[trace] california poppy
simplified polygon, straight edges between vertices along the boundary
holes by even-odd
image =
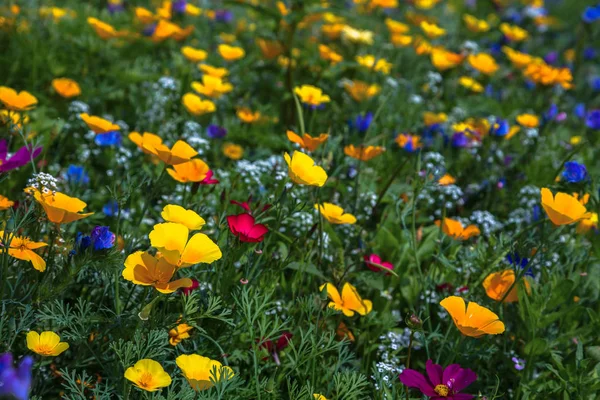
[[[124,376],[127,380],[131,381],[134,385],[143,390],[151,392],[157,391],[164,387],[170,386],[172,380],[168,373],[164,371],[164,370],[160,363],[151,359],[143,359],[136,362],[134,366],[130,367],[125,371]]]
[[[45,331],[40,334],[34,331],[28,332],[26,340],[28,349],[29,349],[38,354],[44,356],[58,356],[69,348],[69,344],[65,342],[60,342],[60,336],[54,332],[50,331]]]
[[[451,237],[456,240],[467,240],[472,237],[480,235],[480,229],[475,225],[471,225],[464,227],[460,221],[451,219],[446,217],[441,223],[438,219],[435,223],[438,227],[441,226],[443,232],[447,235]]]
[[[288,166],[288,173],[290,178],[296,183],[302,185],[306,185],[322,187],[327,180],[327,174],[322,167],[315,165],[314,160],[307,155],[301,152],[295,151],[291,157],[286,153],[283,155]]]
[[[130,254],[124,262],[125,268],[122,273],[123,278],[134,283],[134,284],[153,287],[158,291],[165,294],[172,293],[178,289],[188,287],[192,285],[191,279],[187,278],[183,278],[171,281],[177,269],[177,265],[170,264],[166,258],[157,258],[147,252],[138,251]]]
[[[17,91],[13,89],[8,87],[0,86],[0,102],[2,102],[7,109],[15,111],[26,111],[30,110],[36,106],[38,102],[37,98],[28,92],[26,91],[17,92]]]
[[[42,192],[37,189],[27,188],[24,190],[28,193],[32,193],[35,199],[43,208],[46,213],[48,220],[54,223],[61,224],[68,223],[82,219],[94,214],[93,212],[81,214],[80,213],[88,204],[77,198],[69,196],[59,192],[54,192],[50,191],[46,192]]]
[[[440,305],[448,311],[452,318],[457,328],[466,336],[478,338],[486,334],[499,334],[504,332],[505,328],[504,323],[500,321],[497,315],[488,309],[474,302],[469,302],[467,307],[463,298],[456,296],[450,296],[441,301]]]
[[[356,147],[352,144],[344,147],[344,153],[348,156],[361,161],[368,161],[378,156],[384,152],[386,148],[379,146],[360,146]]]
[[[584,219],[589,219],[591,215],[583,204],[578,201],[577,198],[568,194],[560,192],[554,196],[550,190],[546,188],[541,188],[541,203],[548,216],[554,225],[558,226],[571,224]]]
[[[42,242],[33,242],[30,238],[22,236],[15,236],[9,235],[6,243],[3,243],[4,231],[0,231],[0,247],[4,249],[8,248],[8,254],[17,259],[31,262],[33,267],[40,272],[44,272],[46,268],[46,261],[38,254],[34,250],[47,246],[49,244]],[[2,253],[1,249],[0,253]]]
[[[85,113],[79,115],[82,120],[87,124],[90,130],[97,134],[103,134],[114,131],[120,130],[119,126],[103,118]]]
[[[356,218],[353,214],[345,213],[343,208],[334,204],[326,202],[322,204],[315,204],[315,209],[317,209],[326,220],[333,224],[352,224],[356,223]]]
[[[323,93],[322,89],[311,85],[302,85],[302,86],[294,88],[294,92],[299,98],[301,102],[312,107],[317,107],[322,104],[330,102],[330,97]]]
[[[302,148],[309,151],[314,151],[323,143],[328,139],[328,134],[323,133],[316,137],[313,137],[306,133],[304,133],[301,137],[292,131],[288,130],[286,133],[288,140],[299,145]]]
[[[344,284],[341,295],[335,286],[329,282],[320,286],[318,290],[322,291],[326,288],[327,295],[331,301],[328,306],[335,309],[335,310],[342,311],[344,315],[351,317],[356,312],[363,316],[371,312],[372,308],[372,302],[369,300],[363,299],[358,293],[355,287],[349,283]]]
[[[197,391],[200,391],[208,389],[214,386],[214,381],[220,381],[225,375],[230,379],[234,376],[234,372],[230,367],[224,366],[218,361],[214,360],[195,354],[191,354],[187,355],[181,355],[176,358],[176,364],[181,370],[184,376],[192,388]],[[213,370],[216,370],[216,377],[213,373]]]
[[[200,233],[195,233],[188,241],[189,233],[189,228],[183,224],[170,222],[155,224],[153,229],[149,235],[151,245],[157,248],[168,262],[178,267],[187,267],[194,264],[203,263],[211,264],[222,257],[221,251],[217,244],[212,241],[207,235]]]
[[[483,283],[487,295],[494,300],[499,301],[503,300],[505,302],[514,302],[518,301],[518,284],[515,283],[515,273],[512,269],[508,269],[502,271],[491,273],[486,277]],[[529,290],[529,283],[525,278],[523,281],[527,292]],[[510,293],[506,293],[510,290]]]

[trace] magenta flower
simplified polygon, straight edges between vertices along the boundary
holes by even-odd
[[[419,389],[425,395],[434,400],[471,400],[475,395],[458,393],[467,387],[477,379],[477,375],[471,369],[463,369],[457,364],[452,364],[443,369],[441,365],[435,364],[429,359],[426,364],[427,378],[417,371],[410,369],[405,369],[399,376],[401,382],[406,386]]]
[[[380,256],[376,254],[372,254],[368,256],[364,255],[364,260],[366,264],[369,269],[375,272],[381,272],[385,271],[385,269],[389,270],[393,270],[394,266],[390,262],[382,261]],[[388,271],[385,275],[391,275]]]
[[[0,173],[9,171],[23,166],[30,162],[32,159],[38,157],[42,150],[42,147],[33,148],[26,146],[22,147],[18,150],[10,157],[8,157],[8,148],[7,143],[5,139],[0,141]]]

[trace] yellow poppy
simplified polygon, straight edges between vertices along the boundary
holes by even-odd
[[[134,11],[136,19],[139,21],[144,24],[149,24],[153,22],[156,18],[156,16],[149,10],[145,8],[141,7],[135,7]]]
[[[332,49],[326,45],[320,44],[318,48],[319,50],[319,54],[322,60],[329,61],[329,62],[334,65],[342,61],[343,61],[343,56]]]
[[[157,157],[166,164],[171,165],[176,165],[190,161],[190,159],[198,154],[191,146],[184,141],[178,140],[171,148],[161,143],[153,143],[144,141],[143,145],[146,150]]]
[[[79,114],[80,118],[85,122],[90,130],[97,134],[102,134],[114,131],[120,130],[119,126],[107,120],[97,116],[89,115],[87,113]]]
[[[362,161],[368,161],[380,155],[385,152],[385,148],[380,146],[360,146],[356,147],[353,145],[349,145],[344,147],[344,153],[348,156],[355,159]]]
[[[174,165],[172,169],[170,168],[167,169],[167,173],[175,180],[183,183],[192,182],[201,182],[206,178],[209,171],[210,170],[208,166],[203,160],[199,159],[193,159],[191,160],[180,164]]]
[[[373,31],[356,29],[348,25],[344,25],[341,30],[341,35],[343,40],[353,43],[369,45],[373,44],[374,39],[374,35]]]
[[[61,342],[59,335],[51,331],[45,331],[40,334],[34,331],[30,331],[27,335],[26,340],[28,349],[42,356],[58,356],[69,348],[69,344],[65,342]]]
[[[420,24],[420,29],[424,32],[426,36],[432,39],[438,38],[445,35],[446,34],[446,30],[433,23],[430,23],[426,21],[422,21]]]
[[[343,287],[341,295],[335,286],[330,283],[325,283],[319,287],[319,291],[323,291],[324,287],[326,289],[328,298],[331,300],[328,306],[338,311],[342,311],[344,315],[351,317],[356,312],[364,316],[371,312],[372,308],[372,302],[361,297],[354,286],[346,282]]]
[[[261,113],[258,111],[253,112],[253,111],[246,107],[241,107],[237,109],[236,114],[237,116],[242,122],[250,124],[255,123],[260,121],[261,117]]]
[[[183,324],[179,324],[174,328],[169,331],[169,343],[173,346],[175,346],[185,339],[191,338],[189,332],[194,328],[184,323]]]
[[[390,37],[390,39],[391,43],[395,46],[402,47],[406,47],[410,46],[413,42],[413,37],[408,35],[394,34]]]
[[[442,223],[438,220],[434,222],[438,227],[441,226],[443,233],[451,237],[456,240],[467,240],[472,237],[480,235],[480,231],[478,227],[474,225],[470,225],[464,228],[460,221],[451,219],[449,218],[445,218]]]
[[[36,106],[38,102],[37,98],[33,96],[33,95],[26,91],[17,92],[17,91],[13,89],[8,87],[0,86],[0,100],[4,105],[4,107],[10,110],[17,111],[26,111],[30,110]]]
[[[475,93],[481,93],[484,91],[484,87],[478,82],[474,79],[470,77],[465,76],[461,76],[459,79],[459,84],[467,89],[468,89]]]
[[[368,54],[366,55],[362,55],[356,56],[356,60],[360,65],[376,72],[381,72],[385,74],[389,74],[393,65],[386,60],[382,58],[378,59],[373,55]]]
[[[241,159],[244,153],[244,151],[243,147],[232,143],[225,143],[223,146],[223,153],[226,157],[231,159],[233,160],[237,160]]]
[[[314,395],[313,393],[313,396],[314,400],[328,400],[324,395],[315,393]]]
[[[455,67],[461,64],[463,60],[463,56],[461,54],[450,52],[444,49],[439,48],[437,49],[432,49],[430,56],[431,61],[434,66],[440,71],[444,71]]]
[[[200,230],[206,223],[204,219],[198,215],[195,211],[186,209],[178,205],[171,204],[164,207],[161,213],[162,218],[166,221],[181,224],[185,226],[192,231],[196,230]]]
[[[119,34],[113,26],[98,19],[93,17],[88,17],[87,20],[88,24],[92,27],[98,36],[103,39],[109,39],[117,37]]]
[[[326,202],[322,204],[315,204],[315,209],[319,210],[320,214],[328,221],[333,224],[352,224],[356,223],[356,218],[353,214],[345,213],[343,208],[334,204]]]
[[[218,382],[226,376],[229,380],[234,376],[234,372],[229,366],[224,366],[218,361],[214,360],[195,354],[191,354],[189,355],[181,355],[176,358],[176,364],[181,370],[184,376],[192,388],[197,391],[205,390],[210,388],[214,385],[211,379]],[[216,370],[216,377],[213,373],[213,370]]]
[[[288,166],[288,175],[296,184],[322,187],[327,180],[327,174],[324,169],[319,166],[315,165],[314,160],[307,155],[301,152],[295,151],[291,157],[286,153],[284,154],[284,158]]]
[[[204,115],[205,114],[214,112],[216,109],[216,105],[212,101],[208,100],[203,100],[198,96],[192,93],[186,93],[182,98],[182,102],[187,111],[196,116]]]
[[[330,97],[323,93],[322,89],[311,85],[302,85],[302,86],[294,88],[294,92],[299,98],[302,103],[315,107],[320,106],[321,104],[330,102]]]
[[[207,52],[201,49],[197,49],[190,46],[185,46],[181,48],[181,50],[182,55],[187,59],[192,62],[196,62],[204,61],[207,57],[208,56]]]
[[[480,53],[478,54],[473,54],[468,56],[468,61],[471,66],[478,71],[486,75],[493,75],[499,68],[499,67],[494,58],[488,54],[484,53]]]
[[[487,308],[481,306],[474,302],[469,302],[468,307],[463,298],[456,296],[450,296],[441,301],[440,304],[451,316],[456,326],[463,335],[471,337],[478,338],[486,334],[499,334],[505,332],[505,327],[503,322],[499,320],[498,316]]]
[[[518,26],[507,24],[509,23],[502,23],[500,26],[500,30],[509,41],[519,42],[524,40],[528,38],[528,32],[524,29]]]
[[[221,97],[222,95],[230,92],[233,90],[233,86],[229,83],[225,82],[220,78],[215,77],[208,75],[204,75],[202,78],[202,83],[196,81],[191,83],[192,89],[198,93],[205,96],[217,99]]]
[[[528,54],[517,51],[507,46],[503,46],[502,51],[508,58],[514,67],[521,69],[526,67],[534,61],[534,57]]]
[[[143,359],[136,362],[134,366],[130,367],[125,371],[124,376],[126,379],[134,383],[137,387],[146,391],[153,392],[170,385],[172,380],[168,373],[166,373],[160,363],[150,359]]]
[[[144,153],[149,154],[154,154],[148,149],[158,145],[162,145],[162,139],[158,136],[152,133],[146,132],[140,135],[140,133],[136,132],[131,132],[127,137],[138,146]]]
[[[6,249],[8,249],[8,254],[17,259],[31,262],[33,267],[40,272],[44,272],[46,268],[46,261],[34,251],[32,251],[48,245],[47,243],[41,242],[32,242],[29,238],[22,236],[15,236],[9,235],[6,243],[3,243],[4,231],[0,231],[0,244],[2,248],[0,248],[0,254]]]
[[[240,59],[245,56],[245,52],[243,48],[234,46],[230,46],[226,44],[220,44],[217,49],[222,58],[228,61],[235,61]]]
[[[151,245],[159,250],[166,261],[178,267],[187,267],[194,264],[203,263],[211,264],[222,257],[222,253],[217,244],[212,241],[207,235],[200,233],[195,233],[188,241],[189,233],[189,228],[183,224],[170,222],[155,224],[153,229],[149,235]]]
[[[546,213],[554,225],[558,226],[571,224],[579,221],[583,219],[588,219],[592,217],[591,213],[587,211],[586,207],[575,197],[565,193],[560,192],[553,196],[552,192],[547,188],[541,188],[541,203]]]
[[[463,16],[463,20],[468,29],[472,32],[477,33],[487,32],[490,28],[489,23],[483,19],[479,19],[472,15],[466,14]]]
[[[52,86],[59,95],[64,98],[70,98],[75,97],[81,94],[81,89],[77,82],[71,79],[67,78],[57,78],[52,80]]]
[[[292,131],[288,130],[286,133],[288,138],[291,142],[296,143],[302,148],[309,151],[314,151],[323,143],[327,140],[329,135],[322,133],[317,137],[313,137],[305,133],[301,137]]]
[[[59,224],[68,223],[82,219],[94,214],[93,212],[89,213],[79,214],[88,204],[77,198],[69,196],[59,192],[54,192],[50,191],[42,193],[38,189],[26,188],[25,192],[32,194],[37,202],[42,206],[49,220],[54,223]]]
[[[225,68],[214,67],[210,65],[206,64],[199,64],[198,67],[203,73],[211,76],[219,78],[223,78],[229,74],[229,71]]]
[[[408,25],[401,22],[396,21],[390,18],[386,18],[385,21],[386,26],[391,34],[404,34],[409,32],[410,31],[410,27]]]
[[[6,197],[2,195],[0,195],[0,211],[6,210],[14,205],[14,202],[10,200]]]
[[[132,282],[137,285],[147,286],[151,286],[161,293],[167,294],[172,293],[178,289],[184,287],[190,287],[193,283],[191,279],[187,278],[170,281],[177,270],[177,266],[172,264],[164,257],[158,259],[147,252],[138,251],[130,254],[124,262],[125,268],[122,273],[124,279]]]
[[[501,301],[504,297],[504,302],[518,302],[518,286],[515,282],[515,272],[512,270],[504,270],[502,271],[489,274],[485,279],[483,283],[487,295],[494,300]],[[529,284],[527,280],[523,279],[526,289],[529,293]],[[510,290],[509,294],[505,294]]]
[[[521,114],[516,117],[516,120],[521,126],[529,128],[537,128],[539,125],[539,119],[536,115],[530,114]]]
[[[456,182],[456,179],[449,174],[445,174],[445,175],[441,177],[438,181],[438,184],[442,186],[445,186],[453,184]]]

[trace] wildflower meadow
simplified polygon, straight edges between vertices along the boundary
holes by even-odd
[[[600,2],[591,0],[1,0],[0,13],[0,399],[309,400],[498,400],[595,400],[600,393]]]

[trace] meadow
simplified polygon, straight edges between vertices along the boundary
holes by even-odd
[[[600,186],[600,3],[589,0],[129,0],[3,0],[0,5],[0,389],[1,399],[308,400],[398,400],[600,399]]]

